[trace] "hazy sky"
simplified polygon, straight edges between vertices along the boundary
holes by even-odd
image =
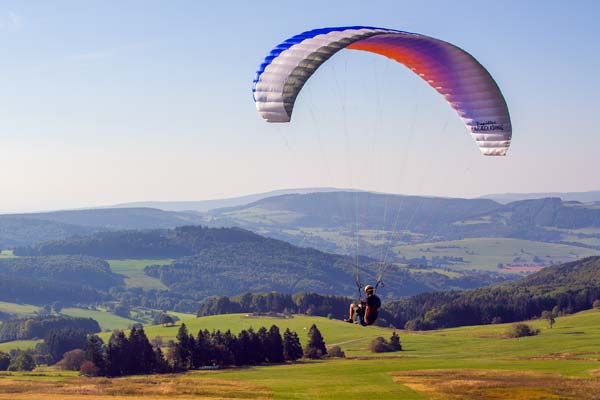
[[[580,191],[600,189],[599,161],[600,67],[600,2],[594,1],[451,1],[205,1],[1,1],[0,9],[0,212],[82,207],[141,200],[196,200],[225,197],[283,188],[315,186],[351,187],[387,192],[471,197],[496,192]],[[494,75],[508,102],[513,124],[513,143],[506,158],[483,157],[458,116],[433,89],[401,65],[380,56],[345,50],[330,60],[311,78],[298,98],[291,125],[267,124],[260,119],[252,100],[251,83],[258,65],[273,46],[290,36],[311,28],[357,24],[387,27],[421,33],[449,41],[472,53]]]

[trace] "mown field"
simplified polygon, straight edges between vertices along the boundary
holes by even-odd
[[[276,325],[283,329],[287,327],[298,331],[302,340],[306,337],[305,328],[316,322],[328,345],[339,344],[346,353],[346,359],[304,362],[292,364],[212,371],[197,371],[176,375],[133,377],[114,379],[77,377],[76,374],[44,369],[30,373],[0,373],[0,399],[37,399],[42,392],[46,399],[311,399],[458,399],[600,399],[600,311],[592,310],[559,318],[551,330],[545,321],[532,321],[531,325],[541,329],[541,335],[511,340],[506,335],[510,324],[458,328],[429,332],[399,332],[405,350],[399,353],[373,354],[367,349],[374,336],[388,337],[393,330],[382,328],[364,328],[325,318],[298,316],[291,319],[261,318],[233,315],[194,318],[185,321],[191,332],[206,328],[238,331],[243,328]],[[178,327],[168,328],[154,326],[146,328],[149,338],[158,335],[169,338],[176,334]]]

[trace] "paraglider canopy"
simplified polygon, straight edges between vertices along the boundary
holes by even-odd
[[[253,96],[259,113],[267,122],[290,122],[296,98],[306,82],[319,67],[341,49],[361,50],[386,56],[406,66],[442,95],[461,117],[484,155],[506,155],[512,136],[510,116],[506,102],[497,84],[487,70],[471,55],[458,47],[444,41],[423,35],[390,29],[359,26],[316,29],[299,34],[286,40],[271,50],[257,71],[253,84]]]

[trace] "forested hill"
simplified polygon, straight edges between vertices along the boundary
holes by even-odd
[[[328,253],[310,248],[295,246],[279,240],[265,237],[240,228],[210,228],[199,226],[186,226],[168,230],[102,232],[89,236],[53,241],[16,249],[15,254],[19,256],[49,256],[63,254],[92,256],[107,259],[176,259],[170,265],[146,267],[146,274],[158,279],[174,293],[191,299],[200,300],[213,295],[235,295],[248,291],[279,291],[285,293],[293,293],[301,291],[317,291],[326,294],[351,294],[355,292],[355,260],[351,257]],[[501,279],[498,274],[466,272],[455,277],[434,271],[426,273],[414,273],[405,268],[389,267],[385,275],[385,283],[390,289],[385,291],[387,297],[400,297],[428,291],[478,287]],[[359,257],[361,279],[373,283],[382,265],[367,257]]]
[[[241,228],[210,228],[199,226],[184,226],[169,230],[131,231],[101,232],[88,236],[79,236],[61,240],[43,242],[35,245],[15,248],[15,254],[21,256],[44,256],[49,255],[80,254],[108,259],[123,258],[175,258],[194,255],[207,248],[221,244],[264,243],[272,240]]]
[[[93,257],[65,255],[66,256],[27,257],[0,259],[0,301],[18,303],[45,305],[59,300],[65,304],[94,303],[108,298],[107,291],[111,288],[124,285],[123,276],[113,273],[107,262]]]
[[[58,240],[76,235],[85,235],[101,231],[131,229],[149,229],[170,228],[199,223],[203,220],[199,214],[191,212],[174,212],[148,208],[122,208],[118,209],[101,209],[75,210],[22,214],[14,214],[0,215],[0,249],[22,246],[50,240]]]
[[[590,257],[578,261],[547,268],[529,276],[500,285],[459,292],[442,292],[422,294],[398,301],[387,303],[386,308],[393,316],[393,323],[397,326],[405,326],[410,329],[434,329],[467,325],[487,324],[497,322],[510,322],[524,320],[540,316],[543,311],[552,311],[556,313],[571,313],[591,308],[594,301],[600,299],[600,257]]]

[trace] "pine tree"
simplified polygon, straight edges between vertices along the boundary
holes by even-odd
[[[236,364],[241,366],[246,365],[250,365],[251,361],[250,346],[252,345],[252,341],[249,332],[243,329],[238,335],[236,343],[235,351],[234,355]]]
[[[296,332],[292,331],[288,328],[284,333],[284,339],[283,343],[284,349],[284,356],[285,360],[290,361],[295,361],[303,356],[303,352],[298,336]]]
[[[117,329],[110,337],[106,355],[107,373],[108,376],[121,376],[130,374],[132,369],[131,367],[129,342],[123,331]]]
[[[308,335],[309,340],[306,348],[304,354],[307,358],[316,359],[321,357],[327,354],[325,343],[321,334],[314,323],[309,330]]]
[[[130,356],[133,361],[132,365],[133,369],[132,373],[149,374],[155,372],[156,368],[156,357],[153,349],[145,333],[144,329],[141,327],[135,327],[131,329],[129,340]]]
[[[166,373],[170,372],[170,368],[168,363],[165,358],[160,347],[158,347],[154,350],[155,360],[155,371],[158,373]]]
[[[192,350],[188,332],[186,325],[182,323],[180,328],[176,337],[177,341],[175,348],[174,370],[179,371],[183,371],[189,369],[191,362],[191,358]]]
[[[257,356],[256,363],[263,363],[266,361],[266,357],[268,353],[268,344],[269,346],[268,337],[268,333],[265,327],[261,327],[257,332],[258,343],[257,352]]]
[[[267,361],[271,363],[280,363],[284,361],[284,354],[283,343],[279,329],[276,325],[272,325],[268,332],[268,345],[266,346],[267,354]]]
[[[86,341],[85,351],[86,355],[86,359],[93,363],[98,370],[99,375],[106,375],[106,362],[104,344],[101,338],[96,335],[89,335]]]

